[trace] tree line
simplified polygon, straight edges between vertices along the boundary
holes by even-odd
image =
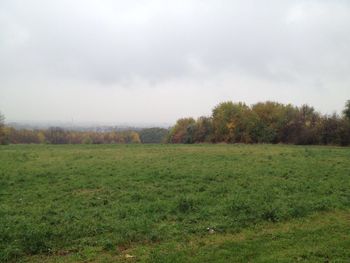
[[[211,116],[196,119],[192,118],[180,118],[171,129],[167,137],[167,142],[172,143],[201,143],[205,142],[216,143],[275,143],[296,144],[305,145],[309,144],[330,145],[339,145],[343,146],[350,145],[350,100],[345,103],[345,108],[341,115],[335,114],[322,114],[318,112],[312,107],[307,105],[303,105],[299,107],[289,104],[285,104],[269,101],[257,103],[249,106],[242,102],[234,103],[230,101],[221,103],[212,110]]]
[[[321,114],[309,105],[296,106],[269,101],[257,103],[249,106],[242,102],[235,103],[230,101],[219,103],[212,111],[211,116],[202,116],[197,119],[191,118],[180,118],[171,129],[157,128],[150,128],[138,130],[116,131],[80,131],[66,130],[59,127],[53,127],[46,129],[16,129],[12,127],[7,127],[4,123],[4,116],[0,114],[0,144],[35,143],[66,144],[100,144],[123,143],[182,143],[186,144],[197,143],[280,143],[305,145],[309,144],[330,145],[338,145],[345,146],[350,145],[350,100],[348,100],[341,115],[335,114]]]
[[[159,143],[164,142],[165,135],[168,133],[168,129],[158,128],[154,128],[137,130],[113,131],[84,131],[68,130],[58,127],[51,127],[47,129],[16,129],[12,127],[8,127],[4,125],[4,117],[0,114],[0,144],[31,144],[29,143],[38,144],[115,144],[138,143]]]

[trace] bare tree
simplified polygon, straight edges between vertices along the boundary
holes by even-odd
[[[344,108],[343,113],[346,119],[347,118],[349,121],[350,119],[350,100],[348,100],[345,105],[345,110]]]

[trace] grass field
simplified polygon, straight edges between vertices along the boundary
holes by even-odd
[[[263,145],[64,145],[10,145],[0,147],[0,261],[51,262],[213,262],[350,262],[350,148],[305,146]]]

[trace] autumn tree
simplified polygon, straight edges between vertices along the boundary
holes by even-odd
[[[202,116],[197,119],[195,124],[193,137],[193,141],[197,143],[206,142],[210,142],[212,139],[213,126],[212,125],[212,119],[209,117]]]
[[[252,111],[257,115],[259,119],[257,124],[258,126],[258,141],[268,143],[276,143],[282,140],[283,134],[283,128],[287,125],[290,120],[291,115],[287,116],[290,111],[289,105],[284,105],[280,103],[269,101],[257,103],[252,106]]]
[[[194,142],[193,138],[195,127],[195,120],[192,118],[180,118],[176,123],[174,127],[170,130],[167,141],[171,143],[192,143]]]
[[[129,143],[141,143],[140,137],[138,133],[134,131],[129,131],[128,133],[127,131],[126,138],[126,142]]]
[[[250,134],[253,127],[251,122],[254,117],[250,109],[247,105],[243,103],[223,102],[214,108],[212,114],[213,132],[214,142],[225,142],[229,143],[240,142],[251,142]]]

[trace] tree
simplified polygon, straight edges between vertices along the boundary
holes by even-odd
[[[174,127],[170,130],[167,141],[171,143],[192,143],[194,142],[193,138],[195,127],[195,120],[192,118],[182,118],[177,121],[177,122]]]
[[[291,105],[286,105],[276,102],[268,101],[266,102],[261,102],[257,103],[252,106],[252,110],[258,115],[259,119],[258,125],[259,127],[258,131],[259,136],[258,141],[268,143],[276,143],[282,141],[284,136],[283,132],[284,133],[283,129],[296,115],[292,116],[293,108]]]
[[[234,106],[233,102],[227,101],[229,102],[225,102],[221,103],[213,109],[212,113],[213,123],[213,134],[215,142],[222,142],[226,141],[226,142],[230,140],[230,135],[232,128],[232,124],[230,125],[232,118],[233,120],[234,110]]]
[[[198,143],[203,142],[210,142],[212,139],[212,131],[213,129],[212,124],[212,120],[210,117],[206,117],[202,116],[203,117],[198,118],[195,124],[195,126],[193,138],[194,142]]]
[[[140,138],[142,143],[160,143],[164,142],[165,138],[169,131],[167,129],[161,128],[145,128],[147,129],[143,129],[139,132]]]
[[[343,118],[341,118],[336,114],[334,114],[329,116],[327,115],[322,117],[321,120],[320,127],[319,131],[320,141],[322,144],[331,145],[343,145],[341,146],[349,145],[350,141],[350,122]]]
[[[316,112],[314,108],[307,105],[303,105],[299,108],[299,112],[296,118],[295,125],[296,123],[296,139],[297,140],[292,143],[305,145],[310,144],[316,144],[320,143],[320,137],[318,131],[318,126],[320,122],[320,114]]]
[[[346,119],[350,121],[350,100],[348,100],[345,105],[345,109],[343,111],[344,116]]]
[[[134,131],[130,131],[128,134],[128,143],[141,143],[140,137],[138,133]]]
[[[63,144],[67,143],[67,138],[66,133],[62,128],[56,127],[51,127],[46,131],[45,136],[48,142],[52,144]]]
[[[215,142],[225,142],[229,143],[242,142],[252,142],[251,135],[251,131],[253,126],[251,120],[255,117],[251,113],[251,109],[247,105],[243,103],[224,102],[221,103],[213,109],[212,117],[213,127],[213,134]]]

